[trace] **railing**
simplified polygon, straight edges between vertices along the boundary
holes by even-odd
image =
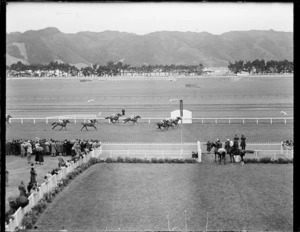
[[[258,123],[265,124],[282,124],[293,123],[294,120],[293,117],[265,117],[257,118],[259,117],[248,118],[250,117],[244,118],[239,118],[231,117],[229,118],[181,118],[184,120],[191,120],[195,124],[260,124]],[[44,118],[9,118],[9,123],[16,122],[20,122],[21,124],[30,122],[34,124],[44,122],[47,124],[51,122],[55,122],[58,120],[53,118],[46,117]],[[149,123],[154,122],[152,123],[158,122],[165,118],[159,117],[161,118],[144,118],[138,119],[138,123]],[[80,117],[76,118],[69,117],[69,121],[76,123],[79,122],[85,122],[89,119],[96,119],[93,117]],[[99,121],[106,121],[110,124],[110,119],[100,118],[96,118]],[[123,118],[122,117],[118,119],[121,122]]]
[[[49,178],[47,182],[45,182],[40,186],[38,191],[36,191],[29,196],[28,201],[29,199],[29,204],[25,207],[24,208],[20,207],[19,208],[13,215],[14,219],[10,219],[9,223],[6,226],[6,231],[15,231],[16,227],[21,225],[22,221],[22,220],[27,212],[29,212],[32,208],[34,206],[43,198],[43,196],[57,186],[58,182],[77,167],[82,164],[88,162],[90,158],[95,157],[99,157],[102,151],[102,150],[101,146],[100,148],[94,150],[87,155],[83,157],[83,159],[78,160],[76,163],[72,162],[70,166],[66,167],[62,167],[62,168],[58,173],[57,175],[53,175]]]

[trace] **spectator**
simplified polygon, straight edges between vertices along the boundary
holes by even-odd
[[[33,187],[33,183],[29,182],[27,188],[28,195],[30,196],[31,192],[31,190]]]
[[[6,170],[5,172],[6,176],[5,174],[6,180],[6,186],[9,186],[8,181],[9,176],[8,178],[9,173],[7,169]]]
[[[35,161],[37,165],[40,159],[39,157],[40,153],[39,153],[37,148],[39,147],[39,143],[37,143],[39,142],[35,143]]]
[[[209,140],[206,145],[207,147],[207,152],[209,152],[210,154],[211,148],[211,142]]]
[[[28,142],[30,145],[28,146],[27,147],[27,157],[28,163],[31,163],[32,147],[31,145],[30,142],[29,140]]]
[[[50,144],[51,148],[51,155],[52,157],[56,156],[56,151],[57,149],[56,144],[52,139]]]
[[[25,148],[24,143],[21,143],[20,145],[21,157],[25,157],[26,152]]]
[[[236,135],[235,134],[234,141],[234,146],[237,150],[239,147],[239,143],[238,145],[239,137]]]
[[[58,167],[66,167],[66,164],[62,157],[61,156],[58,158],[59,164],[58,162]]]
[[[222,148],[222,142],[221,144],[220,139],[217,139],[216,143],[216,147],[217,149]]]
[[[246,139],[243,134],[241,137],[241,142],[240,147],[241,145],[242,150],[245,150],[246,146],[246,141],[245,143]]]
[[[23,181],[21,181],[21,183],[18,188],[19,188],[20,194],[20,196],[26,196],[27,198],[26,189]]]
[[[49,156],[50,154],[50,144],[47,140],[47,142],[45,142],[45,151],[44,149],[45,155]]]
[[[30,176],[30,183],[35,184],[37,183],[36,179],[37,175],[37,173],[35,169],[33,168],[35,167],[31,167]]]
[[[230,141],[228,138],[227,141],[225,143],[224,147],[227,153],[229,153],[230,145]]]

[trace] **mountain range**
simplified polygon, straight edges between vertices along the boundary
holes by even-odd
[[[54,27],[51,27],[40,30],[30,30],[23,33],[15,32],[6,34],[6,56],[7,66],[20,61],[25,64],[47,64],[53,61],[68,63],[80,67],[95,64],[105,65],[109,61],[117,61],[121,60],[132,66],[138,66],[150,64],[168,65],[172,64],[179,65],[196,65],[201,63],[206,67],[227,67],[228,63],[240,60],[248,61],[252,61],[256,59],[273,60],[286,60],[293,61],[293,33],[270,30],[233,31],[224,33],[220,35],[214,35],[207,32],[188,32],[162,31],[154,32],[144,35],[139,35],[132,33],[114,31],[92,32],[85,31],[72,34],[64,33]]]

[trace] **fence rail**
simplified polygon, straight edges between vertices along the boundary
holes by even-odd
[[[191,120],[195,124],[274,124],[282,124],[293,123],[294,121],[293,117],[248,117],[242,118],[231,117],[227,118],[181,118],[184,120]],[[9,118],[9,123],[32,123],[34,124],[39,123],[46,123],[46,124],[57,121],[60,116],[55,117],[35,118]],[[85,122],[89,119],[96,119],[101,122],[105,122],[110,123],[110,120],[108,119],[97,117],[90,116],[82,117],[71,117],[70,115],[69,121],[76,123],[81,122]],[[151,123],[157,122],[165,118],[161,117],[151,118],[143,118],[139,119],[139,123]],[[120,122],[123,118],[120,118]],[[64,118],[64,116],[60,117]]]
[[[44,194],[48,193],[49,192],[54,188],[55,188],[60,180],[65,177],[68,173],[72,172],[75,168],[84,163],[87,163],[90,158],[95,157],[99,157],[102,151],[101,147],[98,149],[94,150],[87,155],[83,157],[83,159],[78,160],[75,164],[73,161],[70,166],[66,167],[62,167],[62,168],[58,173],[58,175],[53,175],[49,178],[47,182],[45,182],[40,186],[38,191],[36,191],[29,196],[28,201],[29,199],[29,204],[25,207],[23,208],[19,207],[19,208],[13,215],[14,219],[10,219],[9,223],[7,224],[6,225],[6,231],[15,231],[16,226],[20,226],[25,215],[28,212],[43,198]]]

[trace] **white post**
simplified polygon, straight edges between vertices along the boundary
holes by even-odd
[[[255,151],[256,155],[256,159],[258,159],[258,151]]]
[[[149,120],[149,125],[150,123],[150,118]]]
[[[256,122],[257,122],[258,125],[258,117]]]
[[[21,118],[21,124],[23,124],[23,118]]]
[[[286,123],[286,117],[285,119],[285,125]]]
[[[35,125],[35,119],[34,117],[33,122]]]
[[[217,119],[215,119],[215,123],[217,124]]]
[[[245,124],[244,117],[243,119],[243,124]]]
[[[201,162],[202,156],[202,154],[200,142],[199,140],[197,143],[198,158],[198,162]]]
[[[46,118],[46,124],[48,124],[48,118]]]
[[[229,124],[231,124],[231,119],[229,117]]]
[[[272,125],[272,119],[271,117],[270,122]]]
[[[276,158],[276,151],[274,151],[274,161]]]
[[[74,122],[76,125],[76,118],[74,118]]]

